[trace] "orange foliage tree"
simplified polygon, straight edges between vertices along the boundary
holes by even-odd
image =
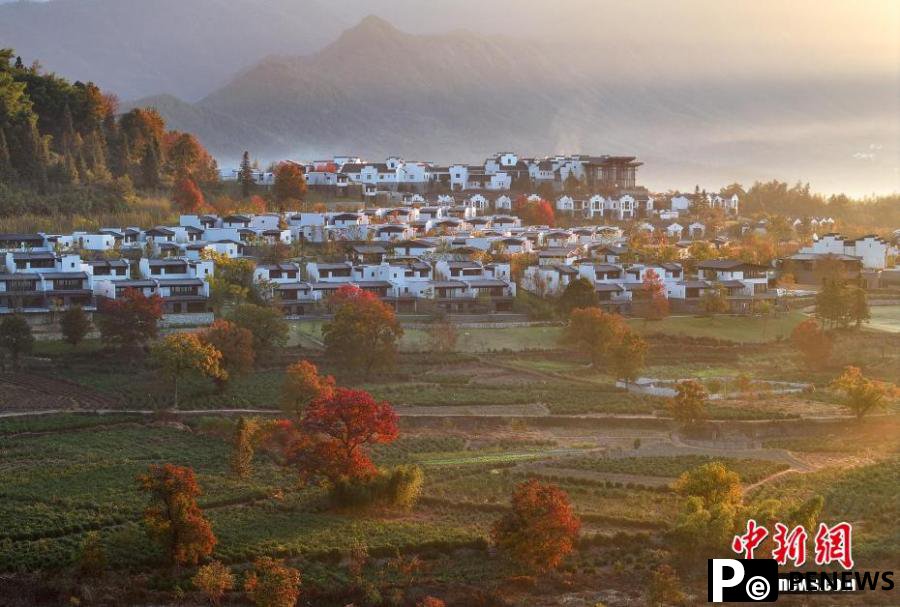
[[[621,337],[628,329],[623,318],[616,314],[611,314],[595,308],[579,308],[572,311],[568,324],[563,331],[563,342],[575,346],[589,354],[594,367],[599,368],[606,360],[608,354]]]
[[[203,210],[206,206],[204,196],[193,180],[186,176],[181,178],[176,182],[173,194],[173,199],[177,208],[181,213],[188,214],[196,214]]]
[[[648,299],[646,303],[644,316],[649,320],[660,320],[668,316],[669,312],[669,303],[666,293],[665,287],[661,278],[655,270],[649,269],[646,273],[644,278],[643,285]]]
[[[552,204],[543,198],[538,200],[529,200],[526,196],[521,195],[513,202],[512,209],[513,214],[521,218],[523,223],[527,225],[547,225],[551,227],[555,225],[555,212]]]
[[[196,333],[173,333],[153,345],[151,352],[153,358],[165,376],[173,382],[174,408],[178,407],[178,385],[180,378],[189,373],[194,372],[217,381],[223,381],[228,375],[226,371],[220,367],[221,354],[216,348],[203,342]]]
[[[350,370],[361,371],[367,376],[375,367],[389,367],[393,365],[397,351],[397,342],[403,334],[403,330],[396,317],[392,308],[379,300],[373,293],[362,290],[354,286],[344,285],[330,298],[330,303],[336,310],[332,321],[325,324],[322,330],[326,354],[332,361],[345,367]]]
[[[831,337],[823,330],[817,320],[809,318],[796,326],[791,334],[791,342],[800,354],[808,368],[820,368],[827,363],[831,355],[833,344]]]
[[[329,399],[333,396],[335,383],[334,377],[325,375],[319,375],[316,365],[306,360],[300,360],[287,368],[282,386],[281,399],[282,409],[295,415],[299,418],[306,407],[312,402],[319,399]]]
[[[240,327],[231,321],[220,319],[214,322],[208,329],[201,334],[201,339],[219,351],[221,355],[220,367],[227,372],[214,379],[219,388],[223,390],[229,381],[246,373],[253,368],[255,361],[255,352],[253,346],[253,335],[248,329]]]
[[[217,542],[210,525],[197,503],[197,498],[201,493],[192,468],[167,464],[150,466],[147,474],[138,475],[139,488],[150,495],[150,505],[144,510],[143,521],[149,536],[161,545],[171,563],[176,565],[195,564],[201,559],[211,554]]]
[[[266,557],[261,557],[255,560],[252,570],[248,574],[245,580],[244,589],[252,603],[257,607],[294,607],[300,594],[301,576],[299,570],[286,566],[283,560]]]
[[[300,437],[289,448],[288,461],[297,466],[302,478],[323,477],[332,481],[344,478],[368,478],[377,470],[368,453],[368,445],[393,442],[398,436],[397,416],[392,406],[386,402],[378,402],[366,391],[337,388],[329,398],[320,398],[309,404],[300,423]]]
[[[566,493],[554,485],[541,483],[535,479],[517,485],[512,496],[511,510],[495,523],[492,529],[492,538],[500,551],[521,567],[538,574],[557,568],[564,557],[572,551],[580,529],[580,520],[574,511]]]
[[[304,197],[307,190],[307,186],[303,168],[298,164],[291,162],[283,162],[278,164],[275,170],[273,192],[276,201],[281,208],[286,204],[292,202],[300,202]]]

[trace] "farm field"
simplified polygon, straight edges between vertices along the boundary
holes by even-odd
[[[386,593],[403,583],[448,596],[461,584],[491,585],[510,574],[489,548],[491,526],[509,507],[511,491],[529,478],[553,483],[566,492],[583,524],[579,547],[558,575],[577,585],[590,588],[627,570],[648,570],[669,557],[669,535],[681,515],[685,499],[672,488],[678,475],[714,461],[737,473],[748,509],[765,506],[786,513],[814,495],[823,495],[828,521],[837,516],[860,525],[858,557],[874,564],[890,560],[897,537],[888,520],[896,514],[897,410],[859,423],[848,419],[814,421],[846,413],[826,386],[847,362],[857,363],[874,376],[898,380],[896,337],[884,332],[885,349],[867,349],[868,331],[842,334],[830,367],[809,373],[786,343],[741,344],[719,339],[650,334],[646,373],[655,377],[695,377],[707,384],[744,375],[754,380],[800,377],[814,384],[814,392],[776,397],[762,394],[710,402],[707,421],[717,429],[700,437],[685,436],[668,416],[665,399],[631,394],[615,386],[612,378],[545,334],[543,347],[527,346],[537,327],[507,330],[507,351],[401,352],[396,369],[360,378],[333,367],[311,339],[280,351],[220,392],[207,380],[185,378],[180,385],[182,412],[165,411],[171,404],[169,388],[152,368],[120,360],[94,343],[75,350],[57,343],[40,345],[40,363],[20,374],[0,376],[3,387],[16,388],[9,412],[63,409],[57,413],[0,418],[0,573],[7,576],[18,570],[69,571],[78,561],[84,544],[95,532],[116,576],[165,569],[164,556],[140,525],[146,501],[134,479],[151,464],[171,463],[193,467],[203,492],[199,500],[219,541],[213,555],[240,573],[260,554],[284,558],[304,572],[304,587],[316,605],[348,605],[347,588],[359,583],[359,575]],[[371,450],[377,466],[417,465],[425,474],[420,500],[411,510],[335,511],[322,487],[301,484],[295,469],[263,450],[256,453],[251,476],[241,481],[230,473],[231,438],[238,414],[277,419],[285,365],[307,357],[342,385],[364,389],[394,405],[400,416],[400,439]],[[196,602],[187,577],[161,582],[158,574],[136,584],[136,604],[155,604],[153,597],[178,585]],[[422,566],[414,582],[400,580],[386,562],[416,557]],[[346,562],[362,546],[370,558],[360,573],[351,573]],[[857,502],[867,474],[879,481],[864,505]],[[682,572],[692,592],[701,593],[703,581]],[[509,605],[533,605],[527,592]],[[628,605],[614,596],[603,598],[609,607]]]
[[[870,313],[871,317],[867,326],[871,329],[895,333],[900,332],[900,305],[890,305],[888,306],[870,306]]]

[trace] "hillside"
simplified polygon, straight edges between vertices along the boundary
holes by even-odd
[[[87,0],[56,0],[52,2],[14,2],[0,5],[0,38],[4,46],[15,48],[25,55],[27,64],[38,58],[47,69],[69,76],[90,80],[126,99],[168,92],[193,101],[223,84],[237,71],[272,53],[307,53],[319,48],[335,37],[346,24],[329,9],[327,3],[306,0],[301,4],[292,0],[271,0],[261,3],[250,0]]]
[[[580,69],[556,48],[531,40],[460,32],[436,35],[415,35],[403,32],[378,17],[368,17],[313,55],[271,57],[237,74],[229,83],[193,105],[154,97],[136,103],[157,106],[173,127],[197,133],[223,163],[232,162],[245,148],[266,159],[288,156],[316,156],[347,150],[377,158],[393,153],[437,161],[476,159],[504,147],[528,154],[583,151],[638,154],[652,167],[651,186],[692,187],[694,183],[719,183],[770,178],[815,180],[819,189],[896,189],[890,153],[862,160],[852,155],[874,143],[896,147],[897,118],[891,112],[897,84],[889,79],[863,75],[827,81],[811,78],[777,82],[744,78],[673,82],[642,75],[643,57],[635,56],[631,79],[605,73],[604,56],[598,56],[596,71]],[[622,72],[621,57],[616,56],[616,73]],[[842,175],[822,168],[841,166]]]

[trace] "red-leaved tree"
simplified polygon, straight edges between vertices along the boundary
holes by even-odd
[[[197,564],[199,560],[211,554],[217,542],[210,524],[203,514],[196,501],[201,492],[192,468],[166,464],[162,466],[151,465],[147,474],[137,476],[140,490],[150,494],[150,503],[144,512],[143,521],[149,536],[160,544],[172,564],[178,565]]]
[[[660,320],[669,315],[669,303],[663,281],[657,272],[649,268],[645,274],[643,285],[647,299],[645,303],[645,310],[644,317],[649,320]]]
[[[386,402],[377,402],[368,392],[337,387],[330,397],[318,399],[309,404],[300,423],[300,435],[289,449],[288,460],[297,466],[302,478],[323,477],[332,481],[342,478],[363,478],[371,476],[376,470],[368,451],[368,445],[393,442],[398,435],[397,416],[392,406]]]
[[[99,315],[95,320],[100,330],[103,341],[124,348],[137,348],[158,336],[158,322],[163,316],[163,301],[158,295],[146,296],[138,289],[126,289],[123,295],[114,300],[101,298],[98,307]]]
[[[199,212],[206,206],[204,197],[201,191],[193,180],[188,177],[182,177],[176,182],[173,194],[173,199],[179,211],[186,214],[194,214]]]
[[[322,329],[326,353],[331,360],[349,370],[360,371],[367,376],[375,367],[390,367],[394,362],[397,350],[397,342],[403,334],[403,328],[397,320],[393,309],[379,299],[372,293],[350,285],[344,285],[331,296],[329,303],[336,311],[332,320],[324,325]]]
[[[531,572],[542,573],[557,568],[564,557],[572,551],[580,529],[580,522],[571,505],[567,494],[554,485],[542,483],[535,479],[518,484],[512,496],[511,510],[495,523],[492,530],[492,538],[501,552],[518,565]]]
[[[523,195],[517,198],[513,203],[512,210],[514,214],[521,218],[524,224],[529,225],[547,225],[552,227],[555,223],[555,213],[553,205],[546,199],[530,200]]]

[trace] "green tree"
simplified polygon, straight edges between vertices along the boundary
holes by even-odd
[[[710,316],[727,312],[729,308],[726,290],[720,285],[717,284],[706,290],[701,298],[701,306],[704,313]]]
[[[849,319],[856,324],[858,330],[864,322],[868,322],[871,319],[868,302],[867,295],[864,289],[858,286],[850,286],[846,289],[845,298],[847,303]]]
[[[242,157],[238,174],[238,181],[240,185],[243,198],[248,198],[252,192],[255,184],[250,156],[248,151],[244,151]]]
[[[32,333],[31,327],[23,316],[16,314],[4,317],[0,324],[0,347],[8,351],[12,358],[14,367],[18,369],[20,356],[31,352],[34,342],[34,337]]]
[[[173,406],[176,410],[178,406],[178,388],[179,380],[191,371],[210,378],[216,379],[228,373],[220,367],[221,353],[212,346],[203,342],[196,333],[173,333],[151,347],[151,355],[163,374],[173,382]]]
[[[62,315],[60,321],[60,326],[64,340],[75,347],[81,342],[90,331],[92,327],[91,321],[80,306],[73,306],[66,310]]]
[[[623,380],[626,385],[636,379],[640,370],[644,367],[647,345],[644,339],[634,331],[628,330],[623,334],[612,348],[611,355],[611,365],[616,377]]]
[[[247,303],[239,305],[231,311],[227,318],[239,327],[249,330],[253,336],[253,349],[258,359],[272,354],[275,348],[283,346],[287,342],[289,327],[282,315],[277,309]]]
[[[598,295],[590,281],[583,277],[579,277],[574,280],[570,281],[560,297],[559,303],[560,309],[563,314],[568,315],[575,309],[580,308],[588,308],[597,307],[599,303]]]
[[[706,418],[706,404],[708,396],[707,389],[697,380],[683,380],[676,385],[676,395],[668,402],[667,407],[670,413],[676,421],[684,427],[694,426]]]
[[[255,444],[260,428],[259,421],[241,416],[235,426],[232,443],[232,451],[230,461],[230,471],[236,477],[242,479],[249,477],[252,472],[252,465],[255,449]]]
[[[141,162],[141,184],[144,188],[151,189],[159,188],[161,179],[160,174],[160,151],[156,142],[150,141],[145,145]]]

